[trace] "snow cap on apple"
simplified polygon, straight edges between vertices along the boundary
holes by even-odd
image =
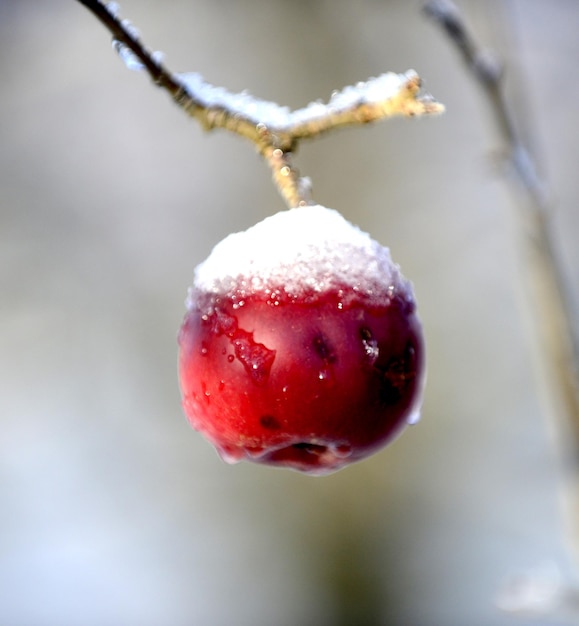
[[[343,218],[338,212],[321,206],[306,206],[279,212],[241,233],[232,234],[216,245],[209,257],[196,268],[194,283],[187,298],[187,311],[179,336],[179,370],[184,409],[192,426],[204,435],[227,462],[249,460],[317,475],[330,473],[372,454],[392,440],[408,424],[418,420],[424,374],[423,340],[412,288],[390,256],[389,250]]]

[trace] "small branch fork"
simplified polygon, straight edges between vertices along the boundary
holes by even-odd
[[[562,418],[558,425],[561,432],[563,459],[571,487],[568,491],[572,516],[579,515],[579,403],[579,349],[573,321],[578,319],[574,311],[558,257],[551,228],[552,209],[545,185],[537,171],[534,160],[517,130],[504,93],[503,68],[497,58],[482,50],[471,35],[457,7],[449,0],[430,0],[424,7],[425,13],[441,26],[459,52],[465,64],[479,84],[487,100],[499,131],[509,149],[509,160],[526,194],[526,210],[523,215],[528,236],[526,265],[527,275],[534,296],[533,307],[544,354],[542,365],[554,395],[555,407]],[[572,527],[572,535],[579,553],[579,538],[576,518]]]
[[[415,72],[409,71],[404,74],[388,73],[334,93],[327,104],[313,103],[302,109],[291,111],[285,107],[251,97],[247,93],[235,94],[205,82],[199,74],[174,74],[166,69],[157,54],[150,51],[142,44],[133,26],[126,20],[119,18],[117,4],[100,0],[77,0],[96,16],[112,35],[114,46],[129,68],[143,70],[149,74],[155,84],[167,91],[175,102],[206,129],[223,128],[250,140],[271,168],[274,182],[289,207],[312,204],[310,179],[301,177],[291,161],[301,139],[310,139],[337,128],[368,123],[395,116],[416,116],[442,113],[444,107],[426,94],[421,93],[421,80]]]

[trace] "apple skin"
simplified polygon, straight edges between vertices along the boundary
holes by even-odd
[[[233,463],[244,459],[259,463],[288,468],[315,475],[328,474],[371,455],[395,438],[407,424],[417,420],[424,375],[424,347],[421,327],[412,298],[402,290],[388,292],[368,300],[345,287],[312,297],[282,301],[271,298],[271,294],[217,295],[194,291],[179,334],[179,373],[184,410],[192,426],[212,443],[224,460]]]

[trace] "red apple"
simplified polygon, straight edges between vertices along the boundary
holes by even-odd
[[[231,235],[215,247],[209,258],[198,267],[179,338],[180,354],[180,379],[184,409],[193,427],[205,436],[227,462],[246,460],[317,474],[327,474],[370,455],[392,440],[407,424],[417,421],[424,374],[423,339],[411,288],[391,260],[390,252],[329,208],[308,206],[278,213],[245,232]]]

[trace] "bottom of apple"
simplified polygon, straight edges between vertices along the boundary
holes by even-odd
[[[352,462],[352,448],[346,444],[337,445],[306,442],[298,442],[272,450],[248,447],[244,448],[239,447],[235,448],[228,446],[215,446],[219,455],[226,463],[234,464],[247,459],[258,463],[294,470],[312,475],[326,475],[337,471]]]

